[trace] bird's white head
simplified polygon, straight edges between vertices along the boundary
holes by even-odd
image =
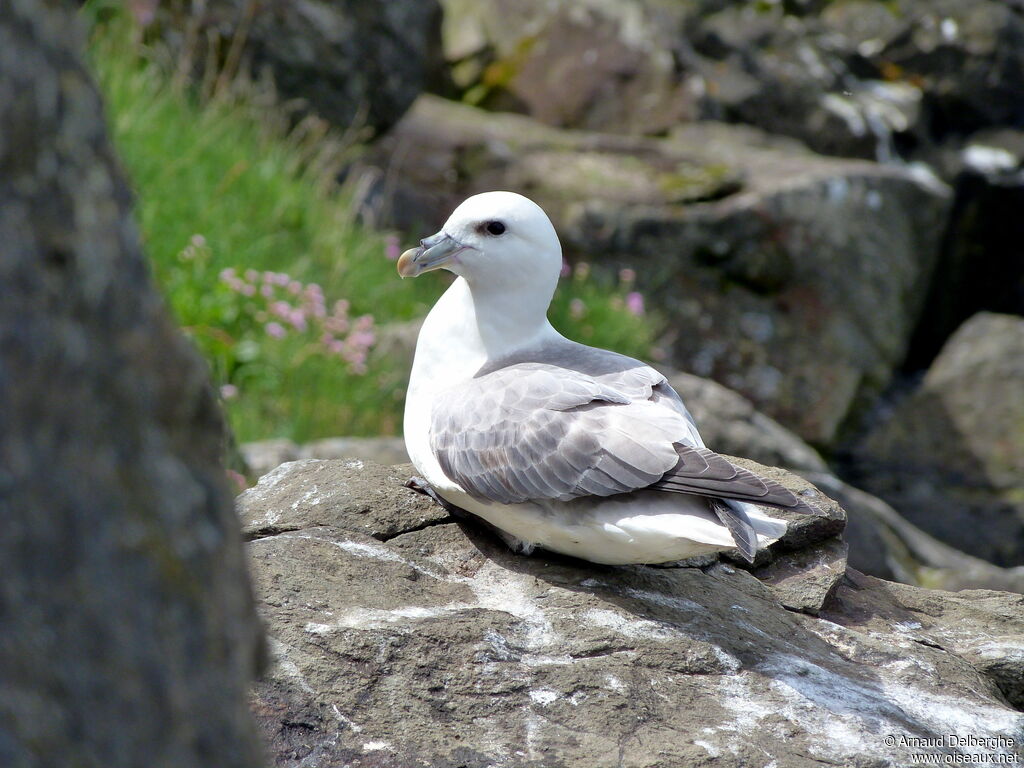
[[[544,211],[530,199],[512,192],[496,191],[471,196],[457,207],[440,232],[421,241],[420,247],[405,252],[399,259],[398,270],[401,277],[414,277],[441,267],[465,278],[473,289],[489,290],[527,290],[534,294],[541,293],[549,300],[557,283],[562,263],[561,247],[553,226]]]

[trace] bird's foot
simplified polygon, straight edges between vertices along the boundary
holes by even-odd
[[[418,476],[414,476],[407,481],[404,486],[427,496],[444,509],[451,514],[457,516],[464,516],[464,511],[442,498],[424,478]]]

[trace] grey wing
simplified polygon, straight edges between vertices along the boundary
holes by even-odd
[[[473,496],[503,503],[516,503],[532,499],[567,500],[586,495],[607,496],[650,486],[679,462],[675,442],[688,436],[689,424],[678,411],[650,400],[653,382],[613,380],[543,363],[520,363],[493,371],[448,391],[434,403],[431,421],[431,447],[443,471]]]
[[[691,494],[749,502],[755,504],[790,509],[805,514],[821,515],[821,511],[806,503],[782,485],[738,466],[706,448],[677,444],[678,463],[661,478],[651,485],[652,489]]]
[[[574,369],[545,362],[522,362],[491,370],[447,392],[433,406],[430,445],[443,471],[473,496],[503,503],[516,503],[532,499],[568,500],[587,495],[606,496],[646,488],[787,508],[806,514],[822,514],[783,486],[737,466],[705,447],[690,413],[662,375],[646,365],[614,353],[575,345]],[[573,349],[558,351],[572,361]]]

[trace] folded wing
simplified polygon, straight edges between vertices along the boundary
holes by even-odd
[[[779,484],[741,468],[704,447],[684,406],[659,373],[640,363],[594,374],[545,362],[520,362],[490,371],[446,392],[433,406],[430,444],[444,473],[475,497],[505,504],[544,499],[568,500],[586,495],[607,496],[646,488],[788,508],[811,514],[818,512]]]

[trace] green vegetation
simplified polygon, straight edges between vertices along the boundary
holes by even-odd
[[[378,342],[400,324],[423,316],[449,282],[439,274],[401,283],[394,271],[397,237],[368,230],[355,221],[348,196],[333,181],[350,148],[318,122],[307,120],[292,128],[286,116],[267,106],[266,90],[237,80],[206,98],[176,84],[168,66],[139,42],[128,21],[118,14],[93,23],[91,53],[95,71],[106,98],[113,137],[137,196],[137,217],[154,273],[179,321],[207,358],[239,441],[278,437],[306,440],[337,434],[395,434],[400,431],[405,379],[410,361]],[[568,336],[635,355],[648,353],[652,327],[628,281],[602,287],[579,271],[559,292],[551,318]]]

